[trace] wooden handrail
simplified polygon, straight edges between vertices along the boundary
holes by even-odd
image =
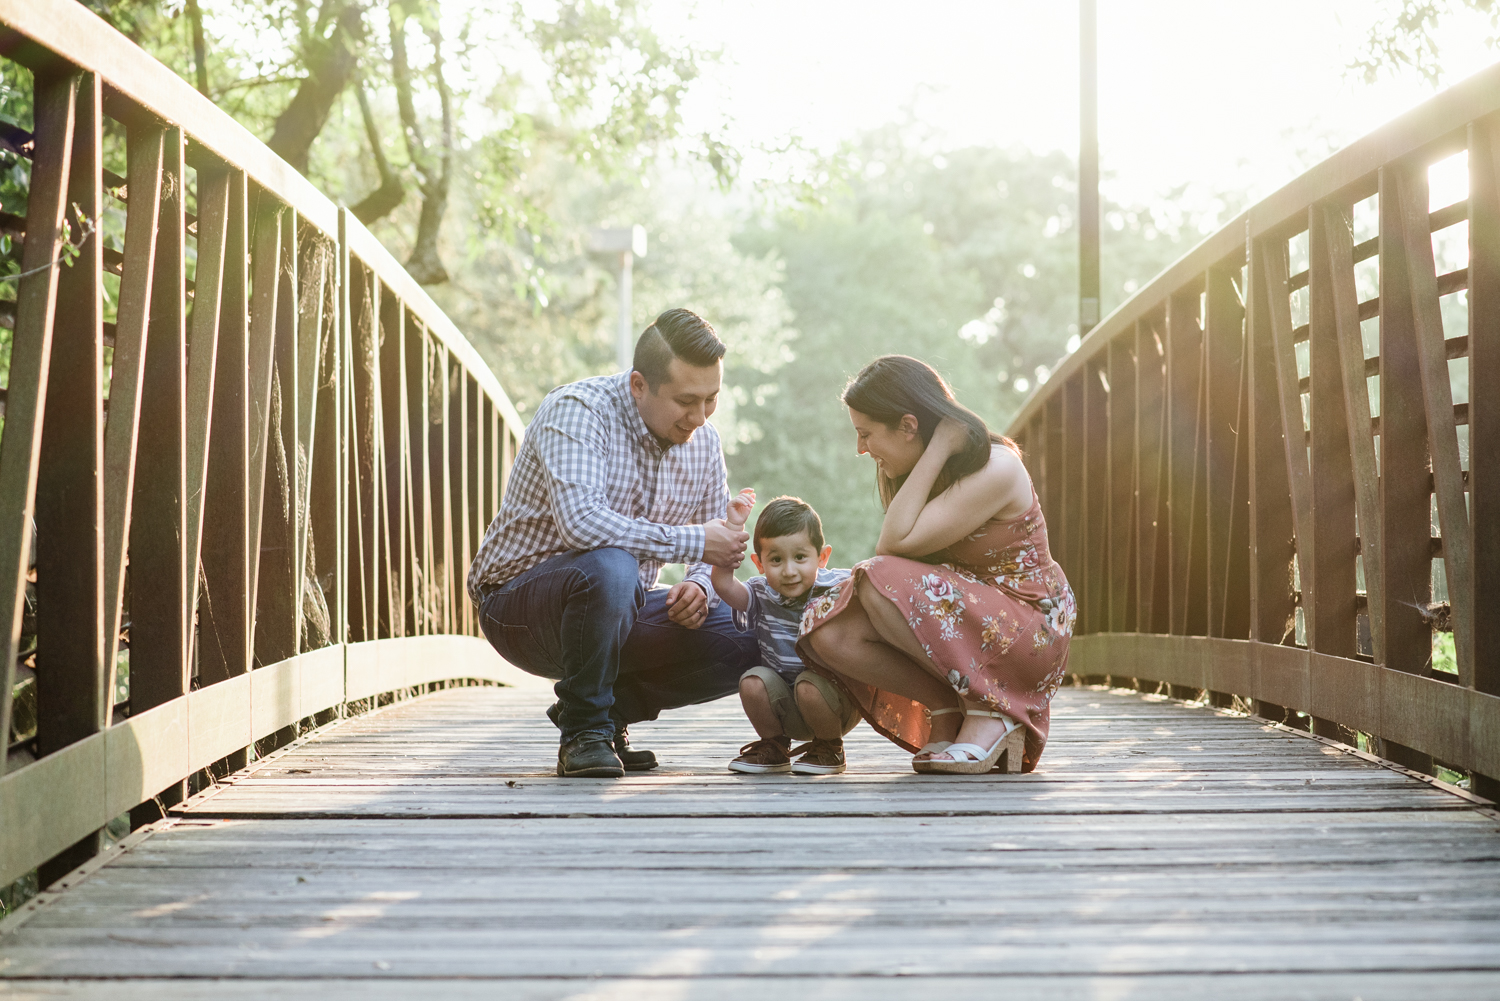
[[[1026,401],[1007,430],[1026,450],[1061,561],[1079,595],[1080,616],[1071,661],[1075,674],[1246,701],[1257,711],[1347,742],[1360,739],[1411,768],[1463,770],[1492,799],[1500,786],[1500,629],[1481,601],[1500,596],[1500,170],[1500,69],[1499,64],[1448,90],[1316,166],[1203,241],[1108,316]],[[1471,174],[1468,199],[1433,210],[1428,203],[1427,168],[1466,150]],[[1439,275],[1434,262],[1432,233],[1468,220],[1468,266]],[[1355,204],[1374,198],[1380,233],[1356,246],[1350,226]],[[1354,265],[1376,259],[1380,295],[1358,302]],[[1444,330],[1441,300],[1467,294],[1468,329]],[[1452,636],[1456,674],[1433,669],[1434,640]],[[1455,400],[1450,363],[1467,366],[1468,401]],[[1378,322],[1379,351],[1366,358],[1369,321]],[[1288,274],[1293,240],[1308,268]],[[1433,577],[1446,583],[1446,600],[1433,592]]]
[[[506,668],[483,640],[462,577],[500,497],[524,429],[516,409],[470,342],[368,231],[212,103],[73,0],[0,0],[0,55],[29,67],[35,80],[33,128],[0,127],[0,147],[32,160],[27,216],[0,218],[24,253],[16,300],[0,307],[13,351],[0,444],[0,604],[7,608],[0,664],[0,884],[40,865],[44,882],[94,853],[102,824],[125,809],[138,825],[189,793],[208,773],[244,766],[259,742],[285,740],[287,728],[384,693],[461,678],[496,679]],[[63,225],[75,212],[97,221],[111,197],[127,211],[122,250]],[[126,177],[102,164],[106,117],[126,127]],[[12,733],[16,691],[37,720]],[[104,298],[104,273],[119,276],[117,305]],[[185,277],[189,249],[197,250],[193,281]],[[183,211],[191,191],[198,215]]]

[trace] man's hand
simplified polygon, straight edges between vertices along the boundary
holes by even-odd
[[[684,581],[672,587],[665,598],[670,620],[687,628],[696,629],[704,622],[708,614],[708,599],[701,587],[694,582]]]
[[[703,562],[728,569],[736,569],[743,561],[749,534],[741,529],[732,528],[722,519],[717,519],[704,524],[705,537]]]

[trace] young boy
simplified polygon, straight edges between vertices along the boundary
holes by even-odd
[[[752,559],[761,575],[740,584],[731,570],[714,567],[711,581],[719,596],[735,610],[736,626],[756,632],[762,663],[741,676],[739,691],[745,713],[760,736],[729,763],[730,770],[745,773],[837,774],[846,770],[842,737],[818,738],[805,713],[826,733],[847,733],[860,721],[859,712],[840,688],[822,676],[805,670],[795,647],[804,608],[809,600],[822,595],[850,578],[849,571],[826,569],[832,546],[825,546],[820,518],[810,506],[798,498],[783,496],[768,503],[754,526]],[[754,490],[746,489],[730,502],[725,520],[733,528],[742,528],[755,502]],[[793,752],[790,740],[810,741]]]

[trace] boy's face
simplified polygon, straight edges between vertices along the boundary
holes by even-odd
[[[826,566],[831,554],[831,546],[824,546],[821,552],[812,544],[807,530],[792,535],[761,539],[757,551],[751,557],[758,570],[765,576],[770,587],[783,597],[795,600],[807,594],[815,582],[818,569]]]

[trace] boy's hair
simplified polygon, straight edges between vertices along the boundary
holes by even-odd
[[[671,361],[676,357],[695,367],[713,366],[727,351],[712,325],[692,311],[683,307],[664,311],[643,333],[635,346],[632,369],[641,373],[654,394],[666,379]]]
[[[759,554],[762,539],[790,536],[806,531],[813,546],[821,553],[825,543],[820,517],[814,509],[800,498],[789,496],[781,496],[770,501],[762,510],[757,519],[753,535],[754,550]]]

